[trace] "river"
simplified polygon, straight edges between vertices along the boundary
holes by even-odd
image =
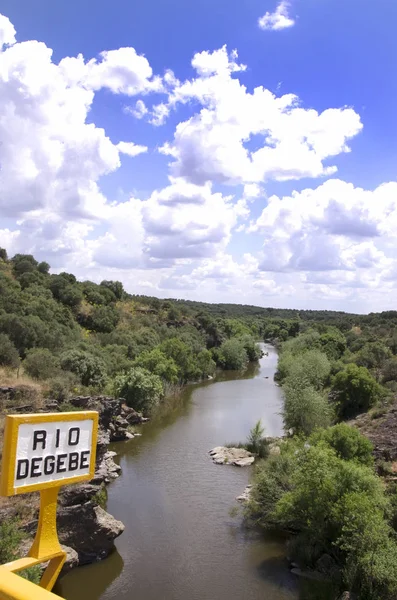
[[[239,517],[230,516],[230,508],[236,505],[235,497],[243,491],[250,478],[251,468],[214,465],[207,452],[215,446],[245,439],[251,428],[260,417],[268,436],[279,436],[282,432],[281,408],[283,396],[273,380],[278,356],[272,346],[263,346],[268,354],[244,373],[224,372],[215,381],[187,387],[177,408],[143,426],[141,437],[112,446],[118,453],[123,475],[108,487],[108,511],[126,524],[125,532],[116,541],[116,551],[103,562],[73,570],[58,583],[56,592],[68,600],[207,600],[289,600],[309,597],[309,591],[299,591],[296,577],[289,572],[285,558],[285,544],[280,540],[247,530]]]

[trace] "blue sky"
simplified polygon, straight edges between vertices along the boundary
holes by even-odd
[[[364,2],[357,0],[260,0],[183,2],[173,1],[64,2],[3,0],[0,23],[0,92],[4,101],[0,107],[0,244],[12,252],[30,252],[49,261],[55,270],[66,270],[94,279],[119,278],[132,293],[302,308],[333,308],[360,312],[395,308],[397,197],[396,41],[397,4],[391,0]],[[158,105],[164,115],[158,120]]]

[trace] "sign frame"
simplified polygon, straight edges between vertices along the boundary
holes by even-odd
[[[20,415],[6,415],[2,461],[2,468],[0,478],[0,496],[13,496],[53,488],[58,488],[62,486],[90,480],[95,476],[96,453],[98,430],[98,412],[94,411],[72,411],[74,412],[54,413],[39,413]],[[77,421],[85,421],[88,420],[93,420],[91,443],[91,448],[89,472],[87,474],[79,475],[56,480],[32,484],[21,487],[14,487],[16,464],[19,426],[23,424],[47,423]]]

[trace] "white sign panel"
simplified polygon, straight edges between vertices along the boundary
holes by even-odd
[[[90,471],[93,429],[94,422],[91,418],[86,420],[43,422],[19,424],[18,433],[14,479],[14,488],[20,488],[28,486],[57,481],[61,484],[62,480],[88,475]]]

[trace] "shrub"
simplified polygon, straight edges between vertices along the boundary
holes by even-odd
[[[61,355],[60,362],[62,369],[76,374],[80,379],[81,383],[85,386],[96,386],[100,387],[104,385],[106,377],[106,366],[102,359],[82,350],[73,349],[65,352]]]
[[[159,402],[163,394],[163,390],[161,378],[140,367],[135,367],[126,374],[116,377],[114,384],[115,393],[117,396],[125,398],[128,405],[136,410],[150,413]]]
[[[354,364],[349,364],[344,370],[337,373],[333,379],[331,393],[336,402],[336,407],[337,413],[340,419],[345,419],[353,417],[361,412],[365,412],[375,404],[384,394],[384,392],[381,387],[370,374],[367,368],[358,366]]]
[[[19,355],[17,350],[15,346],[10,339],[6,334],[0,333],[0,365],[4,366],[8,366],[13,368],[17,368],[20,363]]]
[[[246,368],[248,361],[248,355],[243,343],[239,340],[235,338],[224,341],[219,350],[219,362],[223,369],[230,370],[240,370]]]
[[[330,425],[332,414],[331,408],[324,394],[314,389],[305,377],[301,372],[299,375],[289,375],[286,379],[283,387],[284,395],[283,415],[284,425],[286,430],[292,429],[294,434],[300,434],[309,435],[312,431],[318,427],[326,427]]]
[[[59,359],[51,353],[48,349],[42,348],[35,348],[28,351],[25,359],[23,362],[24,370],[32,377],[36,379],[48,379],[55,376],[59,370]]]
[[[341,423],[327,429],[320,430],[312,435],[309,442],[315,444],[321,440],[334,449],[337,455],[344,460],[355,460],[360,463],[369,466],[373,466],[374,461],[372,453],[373,449],[373,445],[368,438],[363,435],[355,428],[350,426],[345,423]]]
[[[0,523],[0,564],[7,563],[14,559],[17,550],[24,537],[22,531],[18,527],[18,522],[14,519],[7,519]]]

